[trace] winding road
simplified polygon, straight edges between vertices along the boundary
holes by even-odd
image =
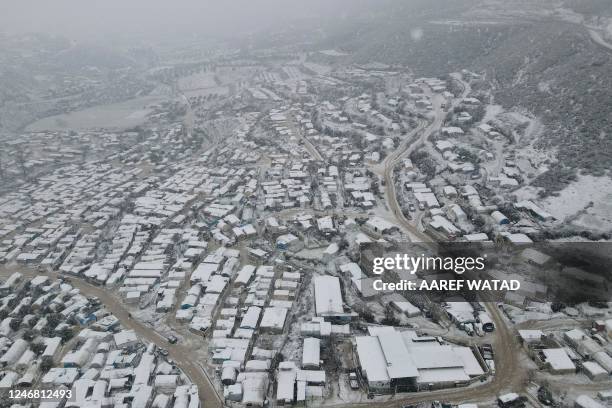
[[[442,106],[443,96],[432,94],[430,90],[426,87],[425,92],[429,94],[433,107],[434,119],[425,129],[426,121],[420,120],[418,126],[405,139],[395,151],[388,156],[383,163],[387,202],[391,209],[398,223],[404,227],[409,233],[410,240],[413,242],[420,242],[433,244],[434,240],[429,236],[418,229],[417,225],[410,222],[404,215],[397,199],[395,184],[393,175],[393,171],[395,167],[403,157],[409,155],[426,142],[431,137],[433,133],[439,130],[443,125],[446,113]],[[462,85],[463,91],[460,97],[455,100],[448,110],[451,110],[460,103],[463,98],[467,97],[471,91],[469,84],[458,78],[456,78]],[[415,135],[421,133],[416,140],[413,140]]]
[[[524,391],[527,384],[527,369],[520,364],[522,353],[520,344],[514,334],[508,326],[503,315],[493,302],[489,302],[484,305],[496,326],[492,341],[496,351],[495,361],[496,373],[490,381],[474,384],[470,387],[411,393],[383,401],[371,400],[362,403],[340,404],[333,407],[371,406],[376,407],[400,407],[404,405],[435,400],[443,400],[455,403],[493,400],[501,393],[512,390],[518,392]],[[181,344],[171,344],[153,328],[145,325],[132,318],[129,312],[118,299],[112,295],[103,287],[93,285],[78,277],[70,276],[71,284],[87,296],[97,297],[108,310],[119,319],[123,327],[135,331],[138,337],[168,350],[169,356],[197,387],[202,405],[206,407],[222,407],[223,403],[219,397],[209,377],[195,359],[193,350]],[[402,158],[411,153],[424,144],[433,133],[440,129],[443,124],[446,112],[442,109],[442,97],[433,94],[434,118],[429,124],[424,120],[419,121],[418,125],[404,140],[395,151],[385,159],[378,169],[379,175],[382,171],[386,186],[386,200],[398,222],[409,231],[411,240],[435,245],[435,241],[412,224],[403,214],[397,198],[393,176],[393,170]],[[12,269],[3,267],[0,271],[0,276],[6,277],[17,269],[28,278],[40,275],[45,275],[55,279],[61,277],[57,272],[42,273],[34,269],[21,267]],[[464,89],[459,101],[470,93],[469,84],[460,80]],[[318,152],[311,145],[313,157]]]
[[[485,306],[496,327],[493,342],[496,351],[495,360],[496,373],[491,381],[465,388],[434,391],[419,392],[385,401],[372,401],[334,406],[345,408],[361,405],[381,407],[401,407],[405,405],[436,400],[443,400],[455,403],[492,400],[505,391],[513,391],[518,392],[524,390],[527,383],[527,370],[519,363],[522,350],[517,338],[508,326],[502,314],[494,302],[486,302]],[[398,222],[410,232],[412,242],[421,242],[435,245],[435,241],[426,234],[422,232],[404,216],[396,196],[393,170],[402,157],[411,153],[424,144],[427,139],[443,125],[446,113],[442,108],[441,97],[433,95],[432,100],[434,108],[434,119],[425,129],[425,121],[420,122],[417,127],[394,152],[387,157],[383,163],[387,202]],[[471,91],[470,85],[457,77],[463,88],[461,96],[455,100],[449,109],[451,110],[460,103],[462,99],[468,96]],[[536,401],[531,401],[535,406],[539,406]]]
[[[608,51],[612,51],[612,44],[608,43],[603,37],[599,30],[596,28],[585,26],[593,42],[602,47],[607,49]]]
[[[117,317],[124,328],[135,331],[139,339],[147,341],[168,350],[168,357],[175,362],[176,366],[180,368],[198,388],[200,401],[204,407],[222,407],[223,405],[207,375],[193,358],[193,351],[180,344],[171,344],[153,328],[147,326],[132,318],[129,311],[103,287],[90,284],[84,280],[74,276],[61,276],[55,272],[46,272],[42,273],[36,270],[20,267],[9,271],[3,268],[0,276],[4,279],[17,270],[27,278],[43,275],[55,279],[62,278],[69,279],[72,286],[78,289],[84,295],[88,297],[97,297],[107,310]]]

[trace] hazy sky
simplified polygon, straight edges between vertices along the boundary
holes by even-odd
[[[109,35],[115,32],[165,34],[163,33],[201,31],[207,33],[218,33],[223,34],[264,29],[272,24],[303,17],[339,15],[348,12],[358,4],[369,0],[159,0],[0,0],[0,30],[8,32],[41,32],[66,35],[75,38],[89,36]]]

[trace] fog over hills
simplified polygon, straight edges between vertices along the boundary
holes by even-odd
[[[260,2],[237,1],[228,6],[212,2],[183,1],[176,4],[161,1],[99,2],[91,5],[75,0],[62,0],[51,4],[28,0],[12,6],[0,18],[3,30],[9,33],[41,31],[55,36],[59,48],[50,61],[59,68],[71,70],[91,66],[118,68],[137,63],[149,63],[156,58],[155,44],[169,42],[183,45],[195,39],[205,41],[211,38],[230,40],[240,49],[286,45],[291,48],[299,38],[307,48],[337,48],[348,53],[347,62],[376,61],[391,64],[407,64],[419,75],[441,75],[464,68],[483,73],[493,87],[486,90],[494,102],[507,106],[521,106],[542,118],[547,130],[536,143],[541,146],[558,148],[560,160],[552,171],[543,176],[542,186],[556,190],[573,178],[575,167],[598,175],[612,163],[612,144],[609,129],[612,76],[611,50],[593,40],[597,36],[603,41],[612,37],[612,4],[603,0],[540,0],[536,1],[464,0],[359,1],[309,2],[268,0]],[[9,95],[22,74],[13,73],[18,79],[8,81],[2,92]],[[133,47],[136,43],[141,47],[136,58]]]
[[[0,30],[15,33],[40,32],[61,35],[80,40],[90,39],[107,40],[138,36],[142,38],[160,40],[178,35],[201,34],[217,37],[233,37],[280,26],[293,20],[333,15],[350,14],[352,10],[371,9],[376,2],[371,0],[339,0],[335,1],[313,0],[308,2],[296,0],[234,0],[229,2],[213,0],[180,0],[173,2],[162,0],[111,0],[95,2],[85,2],[78,0],[60,0],[51,2],[38,0],[25,0],[17,2],[10,2],[10,7],[6,7],[0,17]]]
[[[0,0],[0,402],[0,407],[203,408],[231,407],[506,408],[566,407],[603,408],[612,402],[612,0]]]

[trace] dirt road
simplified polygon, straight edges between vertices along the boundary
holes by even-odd
[[[418,223],[416,225],[410,222],[404,215],[397,199],[393,174],[393,170],[401,158],[410,154],[425,143],[430,138],[432,134],[440,129],[444,122],[446,116],[446,112],[442,107],[443,98],[439,95],[433,94],[427,89],[424,90],[430,95],[433,107],[434,119],[424,130],[425,122],[421,121],[417,127],[394,152],[389,155],[383,163],[384,167],[384,176],[386,187],[386,194],[387,202],[398,222],[409,231],[410,240],[414,242],[421,242],[432,243],[435,241],[426,234],[419,230]],[[458,78],[455,78],[463,85],[463,91],[461,95],[451,106],[448,110],[451,110],[464,98],[472,91],[469,84]],[[413,140],[415,135],[420,133],[419,137]]]
[[[409,154],[427,138],[428,134],[427,130],[423,131],[425,125],[425,121],[420,121],[417,127],[395,151],[388,156],[383,163],[384,167],[384,173],[386,200],[397,222],[405,228],[409,233],[410,242],[432,242],[431,238],[419,231],[404,215],[397,199],[393,173],[393,169],[398,162],[404,155]],[[411,141],[417,133],[421,133],[417,140]]]
[[[457,404],[471,402],[479,402],[493,400],[498,396],[508,391],[514,391],[519,392],[525,389],[527,382],[527,370],[520,365],[521,347],[513,333],[507,326],[501,313],[493,301],[485,304],[487,310],[496,326],[495,336],[493,342],[496,352],[495,359],[496,373],[491,381],[465,388],[446,389],[434,391],[428,391],[405,394],[401,397],[383,401],[372,400],[361,403],[357,403],[334,405],[335,408],[348,408],[358,406],[378,407],[382,408],[401,407],[407,404],[414,404],[436,400],[445,401]]]
[[[606,42],[600,32],[595,29],[586,27],[593,42],[594,42],[598,45],[605,48],[609,51],[612,51],[612,44]]]
[[[370,401],[363,403],[335,406],[344,407],[363,405],[381,407],[400,407],[404,405],[435,400],[442,400],[456,403],[491,400],[506,391],[519,391],[524,390],[527,380],[527,370],[521,366],[520,361],[522,354],[521,347],[513,332],[509,329],[503,316],[494,302],[487,302],[485,306],[496,327],[494,334],[493,344],[496,351],[495,360],[496,371],[492,381],[472,386],[467,388],[420,392],[387,401]],[[400,159],[422,145],[435,131],[439,130],[444,121],[445,113],[441,106],[441,100],[433,96],[435,116],[433,122],[423,130],[424,124],[420,124],[415,133],[422,132],[416,140],[410,136],[395,152],[388,156],[384,163],[384,175],[386,184],[387,201],[399,222],[420,242],[435,242],[432,238],[422,232],[405,218],[396,197],[395,186],[393,178],[393,169]],[[461,97],[450,107],[451,111],[459,101],[468,95],[471,90],[468,84],[459,79],[464,88]]]
[[[69,276],[71,286],[78,288],[83,295],[90,297],[97,297],[100,301],[112,314],[118,318],[124,328],[134,330],[138,338],[152,343],[169,351],[169,357],[190,379],[198,388],[200,400],[204,407],[222,407],[222,403],[219,399],[210,381],[193,357],[193,351],[179,344],[171,344],[153,328],[147,326],[130,317],[130,314],[119,301],[109,294],[108,290],[102,287],[93,285],[77,277]],[[29,270],[21,267],[17,270],[28,278],[41,275],[56,279],[60,277],[56,272],[44,273],[33,270]],[[9,276],[13,271],[2,275]]]

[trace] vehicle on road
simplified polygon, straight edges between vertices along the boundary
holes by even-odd
[[[178,342],[178,338],[176,336],[172,335],[171,335],[167,337],[167,339],[168,343],[172,344],[176,344]]]
[[[355,390],[359,389],[359,384],[357,378],[357,376],[355,372],[351,372],[349,375],[349,384],[351,388],[351,389]]]
[[[485,360],[494,360],[494,354],[492,346],[489,344],[483,344],[480,348],[481,354]]]
[[[483,351],[492,354],[490,355],[494,355],[494,353],[492,345],[488,343],[486,343],[482,345],[482,347]]]
[[[542,405],[550,406],[554,404],[554,401],[552,397],[552,393],[545,387],[540,387],[537,392],[537,397],[540,403],[544,404]]]
[[[512,392],[499,396],[497,400],[497,403],[500,408],[521,408],[525,407],[525,403],[527,398],[516,393]]]
[[[431,408],[450,408],[453,406],[447,402],[433,401],[431,405]]]

